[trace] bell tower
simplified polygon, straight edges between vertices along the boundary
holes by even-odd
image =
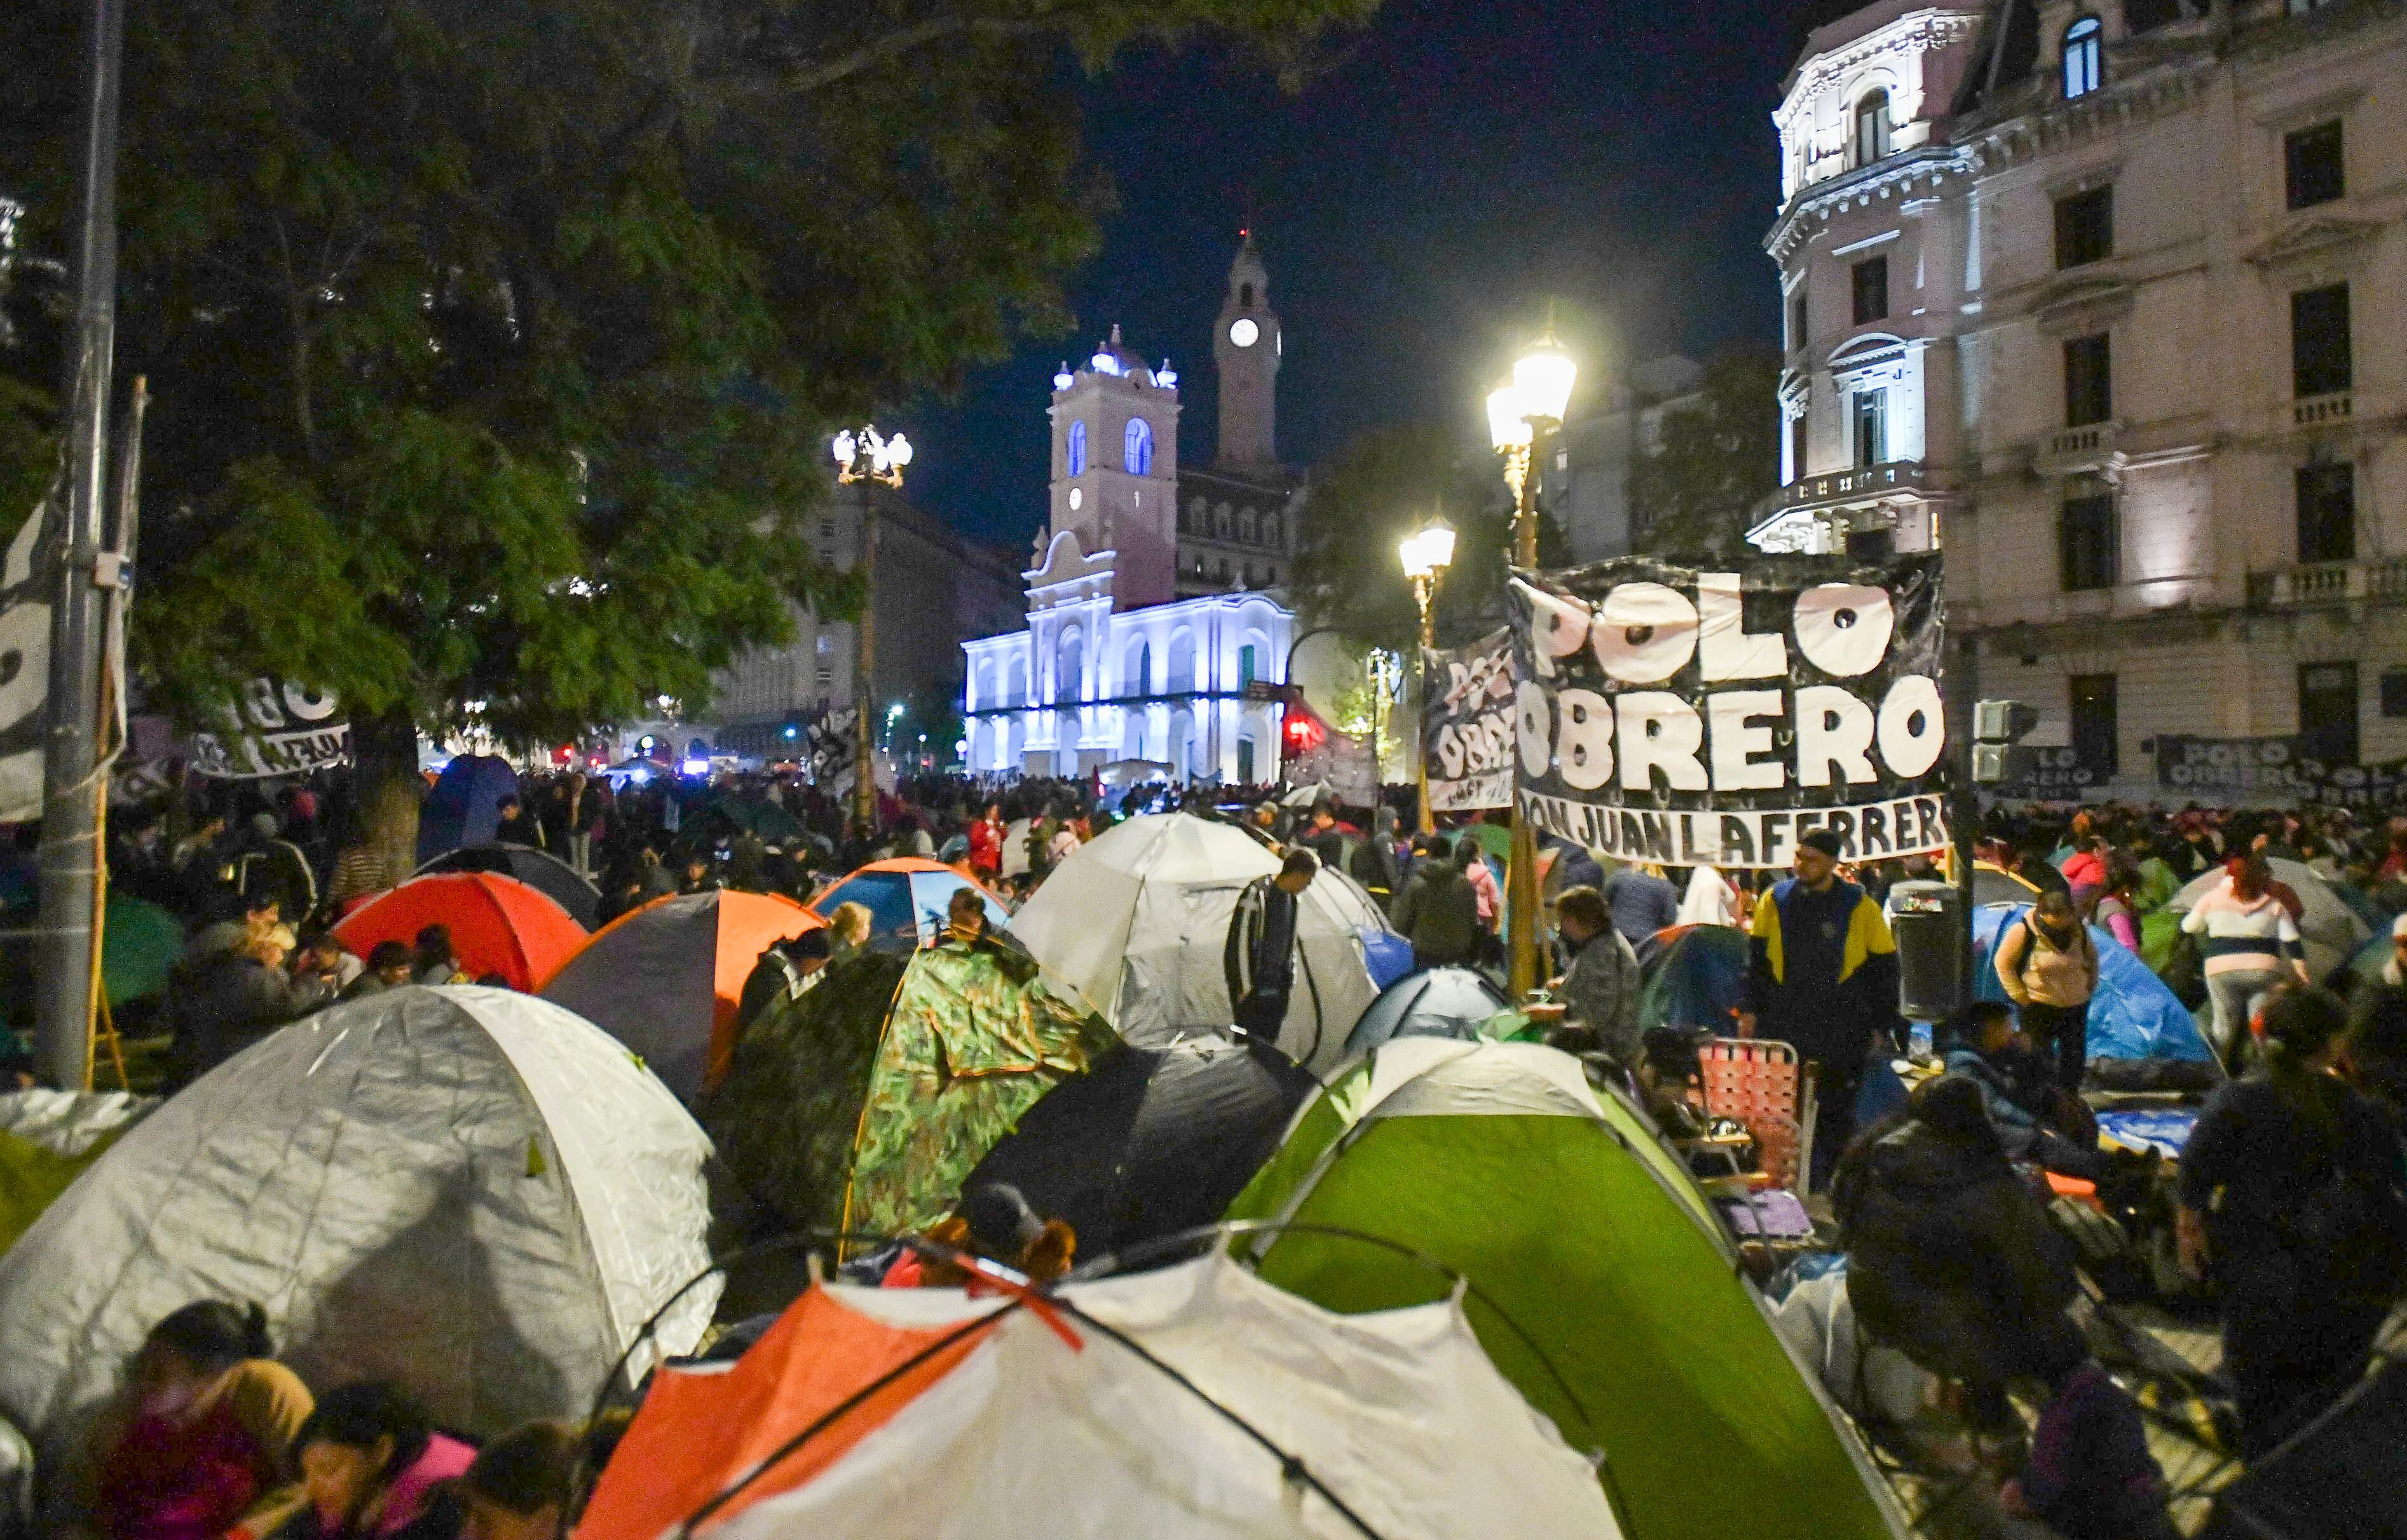
[[[1215,464],[1232,467],[1274,467],[1279,463],[1275,445],[1275,391],[1281,352],[1279,320],[1269,303],[1267,272],[1247,229],[1232,266],[1215,336],[1215,359],[1218,376],[1219,430]]]
[[[1155,369],[1127,347],[1117,324],[1082,368],[1066,364],[1054,378],[1049,407],[1053,441],[1049,518],[1050,533],[1075,532],[1084,554],[1116,553],[1113,590],[1117,607],[1129,610],[1173,598],[1175,561],[1177,377],[1166,359]]]

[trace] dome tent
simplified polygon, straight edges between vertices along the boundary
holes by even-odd
[[[2087,927],[2100,962],[2099,979],[2087,1014],[2087,1058],[2104,1085],[2133,1090],[2141,1062],[2162,1061],[2195,1063],[2215,1079],[2222,1078],[2218,1062],[2198,1028],[2196,1018],[2144,963],[2100,926]],[[1974,975],[1976,999],[2005,1001],[2007,996],[1991,961],[2008,927],[2030,912],[2028,906],[1990,905],[1978,909],[1973,922],[1975,953]]]
[[[413,877],[440,872],[483,871],[509,877],[539,890],[561,906],[583,929],[590,931],[597,927],[601,899],[599,889],[574,865],[544,850],[525,845],[496,843],[463,847],[444,853],[419,866]]]
[[[1495,1372],[1453,1300],[1352,1318],[1330,1315],[1215,1255],[1151,1273],[1065,1286],[1044,1314],[955,1290],[881,1290],[821,1286],[808,1290],[736,1364],[714,1373],[663,1370],[599,1481],[577,1540],[641,1540],[678,1533],[703,1504],[730,1494],[700,1533],[733,1540],[919,1535],[1048,1540],[1061,1536],[1143,1536],[1149,1540],[1455,1540],[1479,1534],[1617,1540],[1618,1532],[1588,1465]],[[894,1382],[853,1406],[844,1403],[890,1372]],[[762,1463],[819,1424],[789,1455]]]
[[[1387,987],[1359,1019],[1348,1037],[1346,1051],[1349,1059],[1400,1036],[1444,1036],[1468,1041],[1485,1035],[1512,1037],[1527,1027],[1527,1017],[1515,1011],[1503,995],[1477,970],[1460,966],[1439,966],[1415,971]]]
[[[417,858],[421,866],[454,848],[492,844],[499,825],[499,807],[503,799],[519,795],[518,777],[506,760],[497,756],[464,754],[454,757],[444,768],[428,793],[420,814]]]
[[[335,925],[333,932],[349,951],[364,959],[380,942],[391,940],[412,946],[424,926],[440,923],[449,931],[455,958],[472,979],[497,973],[515,990],[531,991],[587,941],[587,933],[562,906],[538,889],[509,877],[477,870],[416,876],[360,905]]]
[[[1624,1528],[1655,1540],[1835,1540],[1901,1534],[1903,1524],[1883,1482],[1820,1389],[1787,1352],[1695,1185],[1626,1104],[1593,1092],[1575,1059],[1536,1045],[1414,1037],[1393,1040],[1355,1063],[1300,1115],[1285,1144],[1227,1217],[1343,1228],[1391,1242],[1459,1274],[1471,1285],[1463,1308],[1499,1370],[1578,1447],[1602,1451],[1602,1472]],[[1426,1302],[1441,1288],[1409,1258],[1350,1236],[1298,1230],[1262,1232],[1238,1240],[1267,1280],[1340,1312],[1374,1311]]]
[[[768,946],[825,926],[819,917],[782,895],[719,890],[659,897],[618,918],[534,983],[541,995],[594,1023],[640,1056],[669,1089],[688,1103],[722,1077],[733,1050],[739,1005],[746,981]]]
[[[966,887],[981,894],[989,924],[1001,929],[1009,920],[1008,911],[990,893],[954,869],[920,857],[899,857],[869,863],[816,895],[810,909],[823,919],[832,918],[840,905],[849,902],[862,904],[870,913],[870,947],[904,954],[935,939],[946,928],[952,893]]]
[[[1005,944],[942,942],[902,958],[866,948],[831,968],[819,987],[769,1009],[739,1039],[728,1078],[703,1108],[733,1188],[788,1227],[819,1226],[885,1233],[923,1230],[950,1212],[973,1166],[1053,1084],[1087,1069],[1114,1043],[1108,1028]]]
[[[1011,931],[1041,962],[1080,992],[1132,1043],[1156,1047],[1186,1034],[1225,1032],[1233,1018],[1222,962],[1226,933],[1238,897],[1247,883],[1279,870],[1280,859],[1237,826],[1180,812],[1139,816],[1100,835],[1062,862],[1010,923]],[[1366,958],[1366,939],[1390,934],[1383,915],[1362,889],[1344,873],[1324,868],[1302,896],[1298,927],[1302,962],[1277,1047],[1306,1067],[1321,1074],[1342,1061],[1348,1034],[1380,991]]]
[[[705,1138],[672,1096],[607,1036],[557,1006],[499,989],[407,987],[342,1005],[276,1032],[178,1094],[123,1134],[0,1261],[0,1412],[54,1448],[117,1384],[125,1363],[154,1322],[193,1299],[257,1300],[266,1305],[282,1359],[316,1386],[382,1376],[406,1382],[440,1424],[491,1435],[530,1418],[581,1411],[649,1313],[706,1265]],[[689,1350],[707,1320],[715,1291],[698,1289],[662,1324],[663,1349]]]

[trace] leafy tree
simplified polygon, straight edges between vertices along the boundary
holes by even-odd
[[[1719,352],[1706,364],[1699,401],[1668,412],[1661,420],[1659,443],[1631,467],[1630,498],[1637,547],[1644,552],[1683,562],[1730,562],[1747,553],[1744,536],[1759,501],[1778,487],[1779,421],[1776,401],[1781,360],[1776,349],[1744,344]]]
[[[698,708],[714,672],[746,646],[783,640],[790,598],[846,613],[850,590],[811,562],[799,525],[823,487],[826,428],[959,378],[1024,333],[1066,325],[1058,278],[1094,250],[1105,189],[1080,166],[1076,107],[1062,52],[1095,69],[1126,45],[1224,37],[1292,78],[1332,30],[1366,17],[1376,0],[185,0],[135,12],[124,68],[121,371],[151,377],[136,667],[152,699],[194,719],[223,714],[242,681],[264,671],[339,692],[349,706],[365,778],[406,775],[418,732],[479,723],[509,742],[572,735],[665,694]],[[59,247],[70,209],[81,14],[77,0],[21,0],[0,10],[0,164],[22,178],[32,239]],[[56,361],[0,364],[47,384]]]
[[[1441,513],[1457,531],[1454,562],[1439,585],[1435,614],[1440,646],[1458,646],[1491,630],[1505,620],[1504,588],[1512,538],[1512,509],[1497,457],[1486,449],[1465,450],[1446,429],[1426,423],[1368,430],[1315,476],[1301,520],[1293,592],[1302,626],[1328,626],[1360,648],[1379,647],[1413,655],[1418,637],[1417,607],[1397,554],[1400,541]],[[1557,566],[1568,560],[1559,524],[1542,512],[1539,532],[1540,566]]]

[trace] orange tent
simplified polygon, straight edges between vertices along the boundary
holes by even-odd
[[[666,1365],[655,1374],[639,1412],[611,1456],[575,1533],[575,1540],[658,1540],[799,1434],[882,1376],[933,1348],[927,1357],[853,1406],[751,1483],[711,1518],[714,1524],[748,1505],[809,1482],[951,1370],[990,1332],[994,1318],[927,1328],[889,1325],[839,1304],[824,1290],[814,1285],[732,1367],[691,1370]]]
[[[543,996],[597,1024],[641,1057],[670,1090],[688,1102],[719,1083],[733,1058],[741,990],[768,946],[824,926],[824,920],[787,897],[729,890],[654,899],[605,926],[535,985]]]
[[[498,973],[515,989],[528,991],[585,943],[588,934],[558,903],[533,886],[496,873],[457,872],[416,877],[356,907],[334,928],[347,949],[363,958],[379,943],[392,940],[412,945],[420,930],[431,923],[448,926],[461,967],[474,978]]]

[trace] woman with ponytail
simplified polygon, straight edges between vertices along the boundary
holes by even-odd
[[[290,1370],[274,1362],[263,1308],[211,1300],[185,1305],[155,1324],[132,1363],[127,1385],[95,1429],[92,1513],[97,1532],[109,1540],[209,1540],[240,1528],[255,1534],[282,1517],[298,1497],[287,1485],[287,1460],[294,1435],[314,1408],[310,1392]]]
[[[2266,1069],[2218,1088],[2203,1110],[2182,1156],[2175,1230],[2185,1268],[2217,1282],[2222,1305],[2225,1362],[2237,1388],[2244,1457],[2261,1456],[2360,1375],[2375,1334],[2407,1283],[2407,1168],[2399,1136],[2380,1108],[2335,1075],[2347,1008],[2330,991],[2286,984],[2268,995],[2257,1024]]]
[[[2281,900],[2265,857],[2254,852],[2229,862],[2226,879],[2198,900],[2181,928],[2199,938],[2204,974],[2213,1002],[2215,1045],[2227,1068],[2237,1074],[2246,1056],[2247,1026],[2267,991],[2292,976],[2303,983],[2307,978],[2302,942],[2292,910]]]

